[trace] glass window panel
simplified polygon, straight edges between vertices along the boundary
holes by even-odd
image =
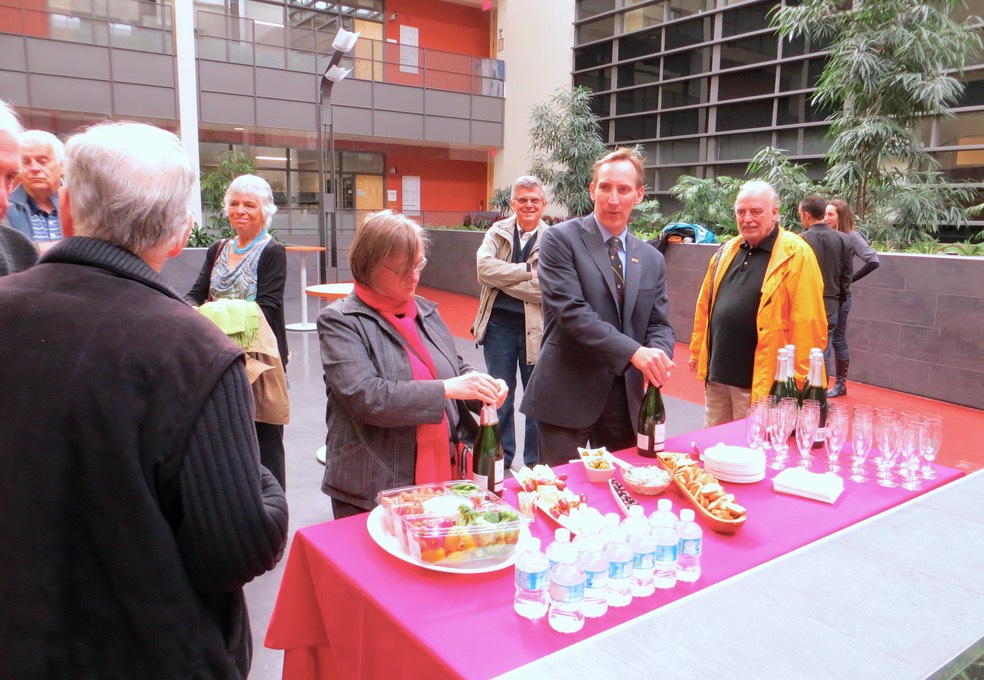
[[[660,52],[662,48],[662,31],[658,29],[623,37],[619,41],[619,60],[622,60],[651,55]]]
[[[626,33],[639,30],[662,23],[664,19],[665,11],[664,3],[658,3],[625,12],[622,18],[623,25],[622,31]],[[626,5],[636,4],[635,3],[626,1]]]
[[[717,148],[717,160],[722,161],[750,160],[760,148],[772,145],[772,134],[768,132],[760,132],[758,133],[720,136],[716,138]]]
[[[723,164],[708,168],[706,175],[708,178],[726,176],[734,178],[741,178],[745,176],[747,166],[742,164],[736,165],[731,165]]]
[[[576,7],[576,16],[577,20],[588,18],[596,15],[616,9],[616,0],[578,0]]]
[[[670,0],[670,11],[671,19],[675,19],[693,15],[712,9],[714,4],[714,0]]]
[[[953,119],[943,119],[939,121],[940,130],[939,139],[939,146],[959,146],[971,144],[980,144],[982,135],[984,135],[984,111],[957,114]]]
[[[659,108],[659,87],[653,86],[618,92],[616,98],[616,114],[618,115],[653,111]]]
[[[817,126],[819,127],[803,128],[803,146],[802,153],[806,155],[820,155],[826,153],[829,147],[829,143],[827,142],[825,137],[827,130],[827,126]]]
[[[733,9],[722,13],[722,37],[730,37],[760,30],[769,26],[769,21],[766,15],[774,4],[770,2]]]
[[[695,109],[661,114],[661,137],[668,137],[698,134],[706,131],[706,111],[701,109]]]
[[[821,76],[826,63],[825,59],[821,58],[817,59],[812,59],[808,62],[807,85],[810,88],[815,88],[819,79]]]
[[[806,61],[798,61],[791,63],[787,63],[780,65],[779,78],[779,90],[782,92],[807,89],[810,81],[809,68],[809,63]]]
[[[612,100],[611,95],[595,95],[591,101],[590,110],[596,115],[600,117],[606,117],[612,115],[610,109]]]
[[[659,108],[666,109],[677,108],[706,102],[708,97],[708,78],[699,78],[662,84],[662,100]]]
[[[690,166],[685,166],[681,167],[665,167],[659,169],[657,181],[659,191],[668,191],[677,184],[678,180],[684,175],[691,176],[697,176],[698,168]]]
[[[575,49],[574,60],[574,68],[576,71],[609,64],[612,60],[612,42],[608,42],[588,47]]]
[[[807,95],[802,94],[778,98],[778,105],[776,125],[794,125],[812,122],[819,122],[826,119],[826,114],[813,105]]]
[[[382,154],[366,152],[342,152],[341,157],[341,171],[347,173],[372,174],[384,174],[385,170],[384,156]]]
[[[775,75],[776,71],[774,65],[766,68],[723,74],[719,75],[718,100],[723,101],[751,97],[759,95],[772,94],[775,90]]]
[[[725,43],[721,46],[721,68],[726,69],[777,59],[777,44],[774,34],[763,34]]]
[[[611,15],[593,22],[577,25],[576,32],[577,44],[582,44],[592,42],[606,38],[614,37],[615,31],[615,16]]]
[[[269,183],[273,193],[274,201],[278,208],[283,208],[287,207],[287,173],[285,169],[270,169],[257,167],[256,174],[264,179]]]
[[[685,47],[709,41],[713,38],[711,18],[706,17],[673,25],[666,28],[666,34],[665,49],[670,50]]]
[[[697,162],[700,158],[700,140],[680,140],[671,142],[664,142],[660,144],[660,151],[659,162],[664,163]]]
[[[660,57],[654,57],[654,58],[638,61],[618,67],[618,87],[626,87],[634,85],[640,85],[648,83],[654,83],[659,81]]]
[[[666,80],[709,72],[711,68],[711,47],[706,47],[695,50],[664,56],[663,61],[663,76]]]
[[[799,129],[783,129],[776,132],[776,147],[783,150],[789,155],[799,155]]]
[[[771,127],[773,115],[773,99],[744,102],[737,104],[717,107],[717,131],[729,131],[754,128]]]
[[[954,108],[958,108],[974,106],[984,106],[984,70],[966,72],[964,79],[965,89],[963,93],[955,103]]]
[[[657,117],[654,115],[644,115],[628,118],[614,120],[615,130],[615,142],[621,142],[655,138],[657,135],[656,125]]]
[[[611,68],[602,69],[579,73],[574,75],[574,82],[575,86],[587,87],[593,91],[601,91],[611,89]]]

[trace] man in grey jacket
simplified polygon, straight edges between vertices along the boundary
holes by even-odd
[[[0,276],[18,272],[31,266],[37,261],[37,252],[34,246],[26,236],[7,226],[5,215],[8,209],[8,199],[19,170],[19,136],[21,132],[21,125],[11,108],[0,99]]]
[[[541,217],[546,205],[545,192],[540,180],[532,176],[520,176],[513,184],[510,203],[515,215],[492,224],[477,254],[477,278],[482,287],[478,312],[472,331],[478,343],[483,346],[485,362],[491,376],[505,380],[510,392],[498,413],[505,467],[510,469],[516,450],[513,401],[516,385],[517,364],[524,389],[528,383],[538,356],[542,331],[541,294],[536,270],[539,248],[538,240],[547,226]],[[523,463],[531,467],[538,462],[538,443],[536,420],[526,417]]]

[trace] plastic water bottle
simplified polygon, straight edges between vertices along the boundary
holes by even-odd
[[[623,522],[628,538],[629,545],[633,553],[633,568],[631,580],[631,589],[633,597],[646,597],[652,595],[655,589],[653,576],[656,556],[656,542],[644,515],[644,508],[640,505],[634,505],[629,510],[629,517]]]
[[[517,558],[515,565],[515,580],[516,592],[514,602],[514,609],[520,615],[531,620],[538,620],[547,614],[547,597],[549,566],[549,562],[545,555],[540,551],[541,539],[533,537],[528,539]]]
[[[545,554],[549,561],[550,572],[552,572],[560,562],[564,562],[572,564],[576,561],[577,555],[576,549],[571,542],[571,534],[569,530],[565,528],[557,528],[554,535],[555,540],[547,547]]]
[[[557,556],[563,561],[559,561],[549,574],[549,598],[548,621],[551,627],[558,632],[571,633],[579,631],[584,625],[583,605],[584,601],[586,576],[575,564],[575,548],[568,542],[568,550]]]
[[[678,539],[677,572],[676,579],[685,582],[694,582],[699,579],[701,572],[700,562],[702,549],[702,529],[694,520],[694,510],[687,508],[680,511],[680,520],[676,528]]]
[[[678,549],[677,519],[672,510],[672,501],[664,498],[659,500],[657,504],[657,511],[653,513],[650,519],[655,546],[654,581],[655,588],[664,589],[674,588],[677,579]],[[694,512],[690,511],[692,517]]]
[[[624,528],[619,526],[612,530],[609,537],[609,542],[605,549],[605,554],[609,561],[609,575],[608,586],[606,594],[608,605],[612,607],[620,607],[629,605],[632,600],[632,591],[631,582],[634,556],[631,548],[627,542]]]
[[[607,588],[609,580],[609,561],[604,552],[602,545],[602,538],[600,534],[594,533],[587,536],[583,541],[584,551],[580,554],[577,565],[585,575],[585,588],[583,610],[585,616],[589,618],[595,618],[603,616],[607,611],[608,607],[607,596]]]

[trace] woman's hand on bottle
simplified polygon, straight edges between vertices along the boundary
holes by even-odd
[[[446,398],[470,400],[479,400],[485,403],[494,403],[499,405],[503,402],[508,391],[504,381],[495,379],[487,374],[472,371],[463,375],[444,380]]]

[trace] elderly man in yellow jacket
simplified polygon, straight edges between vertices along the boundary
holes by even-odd
[[[778,349],[788,344],[796,346],[795,364],[797,376],[807,376],[810,348],[826,346],[827,325],[823,297],[823,280],[814,252],[803,239],[779,226],[779,196],[772,186],[762,181],[750,181],[741,188],[735,201],[735,216],[740,235],[725,243],[711,260],[698,297],[690,346],[690,371],[705,382],[705,428],[745,417],[750,404],[768,393],[775,373]]]

